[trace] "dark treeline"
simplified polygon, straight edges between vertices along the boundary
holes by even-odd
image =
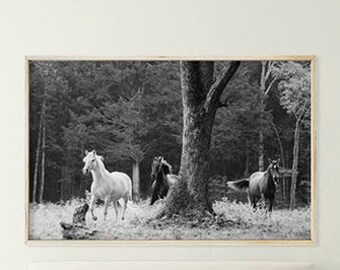
[[[30,61],[30,201],[56,201],[85,196],[85,191],[90,189],[91,178],[82,174],[84,151],[94,149],[105,158],[105,165],[109,171],[117,170],[125,172],[134,180],[134,199],[144,198],[150,195],[151,182],[150,173],[152,157],[162,155],[172,165],[175,173],[179,170],[181,157],[182,103],[179,61],[162,61]],[[310,62],[243,61],[228,87],[227,94],[222,95],[220,106],[215,121],[212,140],[210,166],[210,176],[225,176],[231,180],[249,176],[252,172],[265,169],[267,164],[267,158],[280,158],[284,169],[280,193],[285,204],[309,203],[310,171]],[[215,63],[216,70],[221,69],[230,63],[221,61]]]

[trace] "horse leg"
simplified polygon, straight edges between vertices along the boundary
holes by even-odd
[[[170,189],[166,186],[165,186],[162,193],[164,194],[162,194],[163,196],[164,199],[167,195],[169,190]]]
[[[266,207],[267,204],[267,201],[265,197],[264,193],[261,192],[261,202],[263,206],[263,207],[260,208],[266,209],[267,205]]]
[[[156,201],[159,199],[159,195],[160,189],[158,183],[156,183],[154,187],[154,188],[151,199],[150,204],[151,207],[155,202]]]
[[[252,205],[250,196],[249,192],[247,193],[248,197],[247,195],[249,205],[251,206]]]
[[[128,200],[128,196],[124,196],[124,204],[125,202],[124,206],[122,218],[123,221],[124,219],[125,213],[127,208]]]
[[[104,201],[104,222],[106,219],[107,215],[107,211],[110,199],[109,197],[106,197]]]
[[[90,207],[89,206],[92,217],[92,218],[95,222],[97,219],[97,218],[94,214],[94,205],[96,201],[96,197],[92,194],[91,196]]]
[[[249,204],[253,209],[255,212],[257,207],[256,202],[256,197],[252,195],[248,192],[248,200]]]
[[[164,187],[161,187],[159,190],[158,195],[158,199],[164,199],[165,195],[164,194]]]
[[[275,197],[274,196],[270,198],[269,197],[269,202],[268,211],[271,212],[272,212],[272,210],[274,202]]]
[[[150,206],[152,206],[155,202],[156,201],[158,200],[158,194],[155,192],[153,192],[150,203]]]
[[[254,197],[252,200],[252,205],[254,212],[257,210],[256,198]]]
[[[113,203],[116,215],[116,221],[118,221],[118,214],[117,201],[114,201]]]

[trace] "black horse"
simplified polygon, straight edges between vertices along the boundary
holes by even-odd
[[[158,156],[160,157],[154,157],[151,167],[152,173],[151,171],[152,185],[152,195],[150,203],[150,205],[153,205],[156,200],[165,198],[167,195],[170,187],[177,181],[178,177],[172,173],[172,168],[170,164],[166,162],[162,156]]]
[[[271,213],[275,199],[276,187],[279,177],[279,163],[280,159],[274,160],[268,159],[269,165],[266,171],[262,172],[256,172],[251,175],[249,179],[245,179],[234,181],[228,182],[228,187],[229,187],[237,191],[247,191],[249,202],[255,210],[257,206],[257,202],[261,199],[265,202],[265,208]]]

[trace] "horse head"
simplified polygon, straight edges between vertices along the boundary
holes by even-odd
[[[151,165],[151,175],[152,181],[155,181],[157,176],[161,169],[161,164],[164,159],[162,156],[157,156],[159,157],[155,157],[154,156],[153,161]]]
[[[278,184],[278,181],[280,176],[279,169],[280,169],[279,165],[280,159],[274,160],[268,159],[269,163],[269,169],[268,167],[270,174],[271,174],[276,185]]]
[[[86,175],[92,170],[94,170],[97,165],[97,158],[96,151],[94,150],[90,152],[89,153],[86,149],[85,154],[86,156],[83,158],[84,166],[82,170],[83,174]]]

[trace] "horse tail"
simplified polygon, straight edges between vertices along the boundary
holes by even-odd
[[[126,206],[129,211],[132,210],[132,211],[136,211],[138,208],[138,206],[133,200],[132,192],[133,194],[132,185],[132,180],[129,176],[129,179],[130,187],[127,193],[127,197],[128,199],[126,203]]]
[[[129,178],[130,181],[129,182],[130,187],[129,185],[128,197],[128,200],[131,201],[132,201],[132,182],[131,178]]]
[[[127,209],[134,210],[135,210],[139,207],[131,200],[129,200],[127,204]]]
[[[127,202],[127,209],[136,209],[137,207],[137,205],[131,200],[133,199],[129,199]],[[125,203],[123,198],[120,199],[116,202],[118,202],[118,206],[120,207],[124,206]]]
[[[227,185],[228,187],[240,192],[245,191],[249,188],[249,179],[240,179],[242,180],[231,181],[227,182]]]

